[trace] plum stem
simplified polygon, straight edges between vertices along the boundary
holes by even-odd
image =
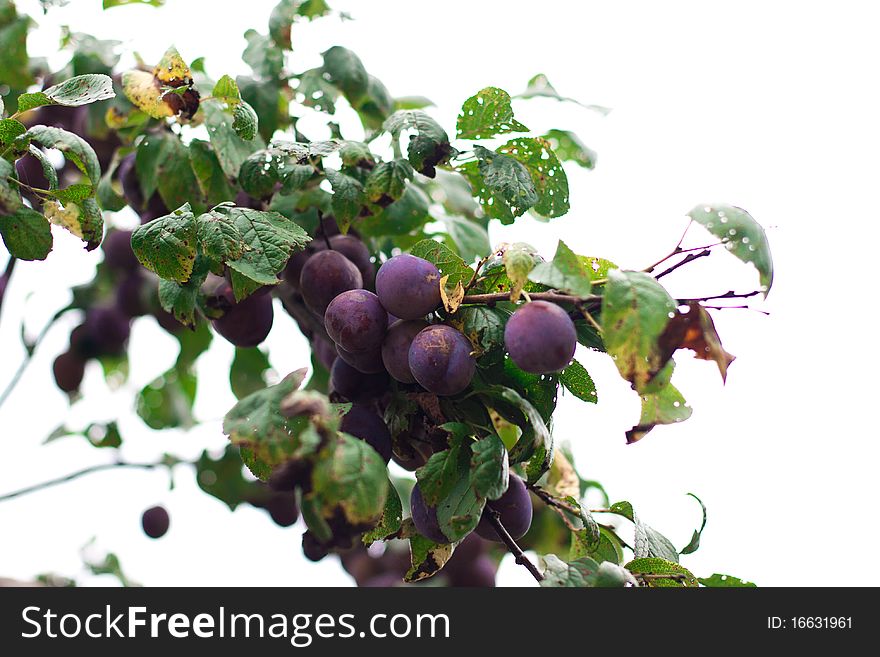
[[[697,259],[711,255],[711,249],[707,248],[697,253],[690,253],[682,260],[654,276],[655,279],[659,279],[671,273],[677,269]]]
[[[32,485],[6,494],[0,495],[0,502],[10,500],[31,493],[48,488],[77,479],[83,476],[93,473],[116,468],[133,468],[149,470],[169,465],[166,458],[161,461],[149,463],[134,463],[119,461],[92,466],[74,472],[69,474],[37,484]]]
[[[537,568],[528,558],[523,551],[509,533],[501,521],[499,512],[493,509],[487,508],[487,517],[489,521],[493,526],[496,532],[511,553],[515,558],[516,563],[525,567],[537,582],[541,582],[544,578]]]

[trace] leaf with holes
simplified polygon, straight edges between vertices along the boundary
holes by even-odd
[[[705,587],[718,588],[736,588],[741,587],[748,588],[757,587],[754,583],[742,580],[736,577],[717,573],[708,578],[698,578],[698,582]]]
[[[522,215],[540,200],[529,169],[515,158],[489,150],[481,146],[475,146],[473,151],[478,161],[465,164],[458,169],[470,182],[474,194],[478,196],[483,210],[489,217],[496,218],[507,224],[512,223],[515,218]]]
[[[560,381],[565,388],[580,400],[591,403],[597,403],[597,395],[595,385],[587,370],[577,360],[573,360],[571,364],[560,373]]]
[[[487,87],[465,101],[457,121],[457,137],[461,139],[483,139],[492,137],[496,135],[514,132],[529,132],[528,128],[514,119],[510,95],[504,90],[494,87]]]
[[[531,245],[519,242],[507,246],[503,253],[503,262],[510,285],[510,301],[518,301],[525,285],[529,279],[538,258],[536,250]]]
[[[514,158],[527,168],[538,196],[537,202],[531,206],[534,212],[543,217],[555,218],[565,214],[570,210],[568,181],[565,171],[548,142],[541,138],[517,138],[501,146],[496,152],[509,155]]]
[[[721,204],[713,205],[697,205],[689,213],[689,217],[704,227],[711,233],[722,240],[730,252],[743,262],[753,264],[758,271],[765,299],[773,283],[773,266],[772,257],[765,231],[749,213],[738,207]]]

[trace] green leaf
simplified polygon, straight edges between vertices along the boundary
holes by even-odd
[[[655,557],[676,563],[678,562],[678,552],[669,540],[657,531],[642,522],[635,512],[631,504],[626,501],[614,503],[610,508],[610,512],[624,517],[633,522],[635,529],[635,536],[633,549],[636,559]]]
[[[366,442],[343,433],[319,454],[312,473],[312,494],[321,500],[325,517],[331,517],[336,506],[341,508],[346,520],[356,526],[373,523],[381,517],[388,494],[387,470],[381,456]]]
[[[593,169],[596,164],[597,156],[595,152],[584,144],[576,134],[570,131],[555,129],[550,129],[542,138],[548,142],[559,160],[573,162],[586,169]]]
[[[366,143],[356,141],[346,140],[341,143],[339,150],[339,154],[345,167],[357,167],[362,166],[368,168],[374,164],[375,159],[369,147]]]
[[[322,68],[315,68],[304,72],[299,77],[299,83],[296,90],[298,97],[303,105],[333,115],[335,111],[335,102],[339,95],[339,89],[324,78],[324,72]]]
[[[482,258],[489,254],[491,250],[488,232],[485,227],[474,221],[460,217],[443,215],[441,219],[445,225],[446,230],[462,258],[467,262],[473,262]]]
[[[44,260],[52,249],[53,241],[49,223],[43,215],[23,205],[11,214],[0,216],[0,234],[10,255],[21,260]]]
[[[379,79],[371,75],[368,78],[367,92],[356,103],[354,107],[358,113],[364,126],[371,130],[380,129],[384,121],[395,109],[394,100],[385,86]]]
[[[364,188],[367,197],[370,201],[378,203],[383,206],[401,198],[407,186],[407,182],[413,179],[414,173],[413,168],[406,159],[396,159],[389,162],[384,162],[378,165],[372,170],[367,178]]]
[[[133,251],[141,264],[164,279],[183,282],[188,280],[193,270],[196,252],[196,230],[194,216],[189,206],[185,204],[170,214],[140,226],[133,231],[131,241]]]
[[[139,391],[136,402],[136,412],[148,427],[155,430],[161,430],[171,428],[182,428],[187,429],[194,426],[195,422],[192,411],[197,385],[197,378],[195,373],[186,368],[173,367]]]
[[[390,133],[394,142],[398,142],[403,130],[413,130],[418,135],[426,137],[439,144],[448,143],[449,139],[444,129],[431,117],[426,113],[420,110],[398,110],[384,121],[382,129]]]
[[[65,203],[78,203],[94,195],[94,190],[92,186],[88,184],[73,184],[65,188],[56,190],[53,195],[58,199]]]
[[[115,97],[112,80],[109,76],[101,74],[88,74],[74,77],[39,92],[18,96],[18,112],[46,105],[60,105],[70,107],[76,107],[110,99]]]
[[[107,9],[134,4],[144,4],[156,7],[160,7],[165,4],[165,0],[103,0],[103,9]]]
[[[213,212],[226,212],[233,220],[247,248],[239,259],[227,261],[228,266],[247,280],[232,279],[233,289],[237,300],[242,299],[256,289],[252,284],[261,285],[274,285],[277,281],[276,274],[282,270],[294,249],[301,250],[310,240],[309,236],[298,224],[275,212],[268,212],[242,208],[227,208],[222,206]]]
[[[528,277],[531,281],[543,284],[556,290],[577,296],[583,297],[590,294],[592,285],[589,271],[580,257],[570,250],[564,242],[560,240],[554,257],[552,261],[537,264],[531,271]]]
[[[365,533],[362,537],[362,541],[365,545],[369,545],[376,541],[383,540],[395,534],[400,530],[403,520],[403,508],[401,498],[391,480],[388,480],[388,493],[382,515],[377,525],[371,530]]]
[[[366,217],[358,222],[358,230],[365,235],[382,236],[410,234],[422,226],[431,219],[429,215],[429,199],[423,190],[411,184],[405,187],[401,198],[384,208],[381,213]]]
[[[198,216],[196,223],[196,235],[198,243],[206,257],[222,263],[240,258],[248,247],[233,217],[227,212],[216,209]],[[220,207],[225,210],[225,205]]]
[[[277,384],[255,392],[239,401],[224,417],[223,430],[233,444],[250,450],[249,460],[262,466],[269,467],[279,464],[289,459],[301,447],[300,434],[309,426],[309,422],[302,417],[286,418],[281,413],[281,401],[298,389],[306,375],[306,370],[302,369],[290,374]]]
[[[22,138],[30,140],[46,148],[55,148],[61,151],[64,155],[70,161],[86,175],[93,186],[97,186],[101,177],[100,165],[93,149],[87,142],[77,135],[59,128],[38,125],[30,128]]]
[[[242,139],[248,141],[252,141],[257,135],[259,119],[254,109],[247,102],[240,102],[233,107],[233,122],[232,127],[236,134]]]
[[[509,473],[508,453],[503,443],[497,435],[491,434],[475,442],[471,447],[472,454],[471,461],[471,479],[474,491],[481,497],[496,501],[507,490]]]
[[[202,107],[210,140],[222,168],[229,178],[234,179],[238,177],[242,164],[253,153],[265,147],[262,137],[256,136],[251,140],[245,140],[234,131],[232,118],[216,103],[205,103]]]
[[[199,139],[195,139],[190,142],[188,149],[190,163],[202,196],[205,200],[208,207],[212,207],[227,201],[232,201],[235,197],[235,192],[230,184],[210,143]]]
[[[631,382],[636,390],[643,389],[663,365],[658,340],[676,309],[676,303],[661,284],[648,274],[641,272],[610,270],[603,298],[601,320],[605,347],[614,360],[622,377]]]
[[[694,498],[700,505],[702,512],[702,520],[700,528],[694,531],[693,535],[688,545],[681,549],[679,554],[690,554],[697,551],[700,545],[701,534],[705,528],[707,520],[707,511],[705,505],[699,497],[689,492],[688,495]]]
[[[27,132],[27,128],[22,123],[15,119],[8,118],[0,120],[0,143],[5,144],[10,144],[19,137]]]
[[[469,181],[475,195],[479,197],[480,204],[487,216],[498,219],[507,224],[512,223],[515,218],[522,215],[540,200],[529,169],[515,158],[489,150],[481,146],[474,146],[474,153],[479,161],[467,163],[459,169]]]
[[[230,106],[235,106],[241,102],[241,94],[238,86],[235,80],[227,75],[223,75],[213,87],[212,96],[216,99]]]
[[[521,293],[533,270],[536,265],[537,256],[535,248],[525,243],[518,242],[512,244],[505,248],[502,259],[510,286],[510,300],[515,301],[519,300]]]
[[[284,53],[268,35],[261,34],[250,28],[244,34],[248,45],[243,53],[242,58],[253,70],[257,77],[273,79],[279,77],[284,67]]]
[[[189,328],[193,328],[195,324],[195,318],[194,313],[200,288],[206,278],[208,271],[208,261],[200,256],[196,261],[193,271],[187,282],[183,283],[166,280],[159,280],[159,301],[164,310],[173,314],[178,321]]]
[[[480,520],[485,504],[485,498],[479,495],[476,490],[470,472],[464,470],[448,494],[437,504],[437,518],[440,529],[452,542],[460,541],[475,529]]]
[[[240,504],[248,501],[260,491],[259,483],[245,479],[242,472],[243,466],[242,459],[237,448],[232,445],[228,445],[219,459],[212,458],[207,450],[203,451],[201,455],[195,464],[197,485],[205,492],[226,504],[230,510],[235,510]]]
[[[678,587],[698,587],[698,582],[691,572],[677,563],[668,561],[661,558],[636,558],[624,567],[643,582],[645,586],[653,588]],[[671,575],[667,578],[663,577],[639,578],[638,575]]]
[[[441,570],[453,553],[454,547],[450,544],[437,544],[422,536],[415,531],[411,518],[406,518],[402,524],[401,533],[402,537],[409,539],[412,565],[405,575],[404,582],[417,582],[431,577]]]
[[[525,91],[514,97],[518,98],[527,99],[540,97],[553,99],[559,101],[563,101],[572,102],[586,108],[598,112],[603,115],[607,115],[611,110],[602,106],[594,105],[587,105],[571,97],[562,96],[550,83],[545,74],[537,74],[529,80]]]
[[[27,48],[28,31],[33,24],[32,18],[24,15],[16,16],[15,6],[8,2],[4,2],[2,21],[0,25],[0,72],[0,79],[5,84],[13,88],[22,89],[26,88],[33,83],[33,76],[30,70]]]
[[[585,368],[577,360],[573,360],[571,364],[562,371],[560,375],[560,381],[565,388],[580,400],[591,403],[597,403],[597,394],[594,382]]]
[[[57,189],[59,184],[58,173],[50,159],[43,151],[32,144],[28,145],[28,154],[36,158],[40,163],[44,174],[49,184],[49,190],[53,190]]]
[[[500,134],[515,132],[529,132],[528,128],[514,119],[510,95],[504,90],[494,87],[487,87],[465,101],[457,121],[457,137],[461,139],[484,139]]]
[[[641,394],[641,413],[639,423],[626,432],[627,444],[636,442],[641,439],[657,425],[672,424],[686,420],[692,415],[692,409],[678,390],[672,384],[667,384],[659,389]]]
[[[478,358],[489,352],[502,349],[504,345],[504,328],[509,315],[507,311],[494,307],[476,305],[461,307],[457,314],[460,318],[461,324],[460,329],[470,341],[478,353]]]
[[[489,385],[476,389],[487,405],[502,412],[496,400],[503,402],[513,408],[521,415],[522,419],[508,417],[507,419],[515,422],[523,430],[523,434],[508,456],[512,464],[527,462],[526,471],[528,483],[534,483],[549,468],[553,458],[553,440],[547,425],[541,415],[529,401],[513,389],[498,385]]]
[[[460,282],[465,285],[473,275],[473,271],[463,259],[439,241],[427,239],[414,244],[410,250],[410,254],[427,260],[435,265],[443,276],[449,276],[447,286],[453,286]]]
[[[334,46],[323,53],[323,70],[329,77],[329,81],[341,90],[348,100],[353,104],[367,92],[369,82],[368,75],[361,61],[355,53],[341,46]]]
[[[362,207],[366,200],[363,185],[356,179],[331,168],[325,168],[325,174],[333,189],[332,204],[333,212],[340,229],[343,233],[347,232],[348,227],[351,223],[360,213]]]
[[[17,188],[10,186],[11,178],[15,177],[15,169],[12,163],[4,159],[0,158],[0,216],[5,215],[12,214],[22,206],[22,201],[21,196]]]
[[[266,387],[266,372],[271,369],[271,365],[266,354],[257,347],[247,348],[237,347],[231,366],[229,375],[230,385],[235,396],[239,400]]]
[[[462,439],[458,438],[453,440],[449,448],[433,454],[423,466],[416,471],[416,475],[424,501],[429,506],[436,506],[449,495],[459,479],[467,474],[468,470],[467,450],[462,447]]]
[[[435,106],[435,103],[428,98],[423,96],[404,96],[395,98],[395,108],[398,110],[410,110],[423,109],[427,107]]]
[[[496,152],[509,155],[526,167],[531,177],[538,199],[531,209],[538,215],[549,218],[555,218],[566,214],[570,208],[568,180],[565,171],[548,142],[541,138],[517,138],[501,146]]]
[[[542,567],[544,579],[539,584],[543,587],[592,587],[596,585],[599,566],[595,561],[587,557],[582,557],[567,563],[559,559],[556,555],[548,554],[539,558]]]
[[[733,576],[717,573],[708,578],[698,578],[698,582],[705,587],[755,587],[757,586],[753,583],[745,581]]]
[[[753,264],[758,271],[761,288],[766,299],[773,282],[773,262],[767,238],[763,228],[743,209],[733,206],[719,204],[717,205],[698,205],[689,212],[689,217],[706,228],[711,233],[720,239],[731,253],[744,262]]]

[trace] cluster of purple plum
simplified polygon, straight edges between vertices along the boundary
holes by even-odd
[[[183,327],[177,320],[158,305],[157,280],[140,265],[132,250],[130,242],[131,232],[123,230],[110,230],[101,246],[104,257],[104,264],[115,287],[112,296],[87,308],[84,321],[71,331],[68,349],[57,356],[53,364],[53,373],[57,386],[64,392],[73,393],[78,390],[83,378],[86,363],[92,359],[122,356],[125,351],[133,319],[148,314],[153,315],[162,327],[170,333],[175,333]]]

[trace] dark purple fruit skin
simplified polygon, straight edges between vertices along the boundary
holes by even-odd
[[[307,462],[300,460],[292,460],[284,463],[276,468],[272,473],[267,483],[270,490],[277,492],[289,492],[295,490],[295,488],[304,486],[308,481],[310,474],[310,469]]]
[[[301,272],[306,263],[313,254],[308,248],[305,250],[296,252],[290,258],[282,273],[282,277],[297,291],[299,288]]]
[[[312,349],[318,361],[329,371],[332,367],[338,355],[335,346],[323,338],[315,337],[312,341]]]
[[[223,316],[212,321],[215,330],[229,342],[239,347],[253,347],[259,345],[268,335],[273,325],[274,313],[271,295],[255,293],[231,307]]]
[[[136,257],[131,246],[131,231],[119,230],[114,230],[109,232],[103,241],[101,247],[104,253],[104,262],[111,268],[118,271],[127,272],[137,271],[140,267],[139,262]]]
[[[84,370],[86,361],[79,355],[72,351],[67,351],[59,355],[53,362],[53,374],[57,385],[63,392],[70,393],[77,391],[81,385],[84,375]]]
[[[413,488],[411,494],[411,510],[413,522],[417,531],[422,535],[436,543],[442,544],[446,544],[450,542],[448,538],[444,535],[439,526],[436,508],[427,506],[421,493],[419,485],[417,483]]]
[[[168,312],[161,308],[159,308],[152,312],[158,324],[167,332],[173,335],[179,334],[181,330],[185,329],[185,326],[176,319],[173,314]]]
[[[360,372],[346,363],[343,359],[338,358],[332,366],[330,374],[330,385],[332,390],[348,400],[357,403],[365,402],[380,396],[388,390],[388,377],[386,373],[368,374]]]
[[[143,193],[136,171],[136,153],[131,153],[123,158],[120,162],[115,173],[122,187],[125,200],[131,208],[140,213],[144,208],[146,199],[144,198]]]
[[[340,425],[340,430],[367,442],[382,457],[386,464],[390,461],[392,452],[391,443],[391,435],[383,419],[367,406],[362,404],[353,404],[350,410],[342,418]]]
[[[401,254],[391,258],[381,266],[376,276],[376,290],[383,307],[389,312],[402,319],[415,319],[422,318],[437,307],[441,302],[439,282],[440,273],[436,266],[426,260],[407,254]]]
[[[335,297],[327,307],[324,316],[324,324],[330,338],[348,352],[359,352],[371,350],[379,350],[387,328],[387,314],[374,293],[361,289],[354,289],[343,292]]]
[[[317,562],[322,560],[329,552],[328,547],[320,543],[316,537],[310,531],[305,531],[302,537],[302,550],[305,557],[312,562]]]
[[[323,315],[330,302],[338,295],[345,291],[362,288],[363,284],[362,276],[354,264],[338,252],[325,250],[314,254],[304,265],[300,278],[300,288],[303,299],[307,307],[318,315]]]
[[[486,555],[481,555],[469,563],[466,568],[462,568],[451,571],[447,573],[450,585],[455,587],[486,588],[495,587],[496,573],[497,568],[493,560]],[[448,564],[444,571],[445,572],[449,570]]]
[[[471,383],[476,367],[475,358],[471,355],[472,345],[462,333],[451,327],[444,325],[432,325],[419,332],[413,340],[408,353],[408,364],[414,378],[425,389],[438,395],[452,395],[462,392]]]
[[[155,539],[161,538],[168,530],[170,523],[170,518],[166,509],[161,506],[156,506],[146,509],[142,516],[142,524],[143,530],[148,537]]]
[[[299,517],[299,513],[294,494],[290,493],[278,493],[273,495],[264,503],[264,507],[269,514],[275,524],[281,527],[289,527],[296,523]]]
[[[564,310],[557,305],[546,301],[533,301],[523,305],[510,317],[505,328],[505,345],[514,363],[524,371],[536,374],[543,374],[560,371],[570,363],[574,355],[577,342],[576,330],[572,321]]]
[[[16,175],[21,182],[38,189],[48,189],[49,183],[43,171],[41,163],[33,155],[28,155],[15,162]],[[28,200],[34,208],[40,208],[42,204],[41,199],[32,192],[26,188],[18,188],[22,196]]]
[[[348,364],[356,369],[360,372],[367,374],[373,374],[386,371],[382,360],[381,353],[378,349],[360,352],[350,352],[337,345],[336,348],[337,355],[341,358]]]
[[[139,212],[141,224],[145,224],[157,218],[170,214],[170,211],[165,204],[158,193],[154,193],[143,211]]]
[[[523,480],[514,474],[510,474],[508,489],[499,499],[487,501],[486,508],[475,530],[478,535],[485,539],[496,542],[502,542],[487,516],[490,508],[501,514],[499,519],[513,539],[518,539],[525,535],[531,525],[533,510],[530,496]]]
[[[395,573],[381,573],[365,580],[359,586],[366,588],[379,588],[400,587],[404,586],[404,582],[401,576]]]
[[[393,378],[402,383],[416,383],[409,366],[409,350],[413,340],[418,333],[429,325],[422,320],[396,320],[387,330],[381,349],[381,356],[385,368]]]
[[[84,324],[84,330],[89,340],[95,347],[96,351],[95,356],[109,355],[114,356],[119,355],[123,352],[130,333],[130,318],[123,313],[120,309],[114,306],[99,306],[90,308],[87,312]]]
[[[336,235],[329,238],[330,248],[339,252],[351,261],[358,269],[362,276],[364,288],[372,288],[374,284],[376,272],[372,262],[371,262],[369,250],[361,240],[350,234],[345,235]]]
[[[145,282],[143,278],[137,271],[128,275],[119,282],[116,292],[116,306],[127,316],[131,318],[139,317],[145,315],[149,310],[146,297]]]

